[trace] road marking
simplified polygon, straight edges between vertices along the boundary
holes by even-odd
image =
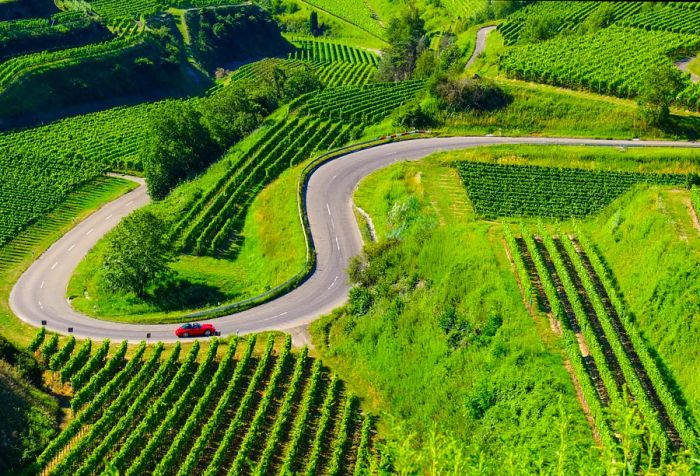
[[[110,217],[111,219],[113,215],[111,214],[105,218],[104,221],[106,221],[110,219]]]
[[[94,230],[94,228],[91,228],[86,234],[86,235],[90,235]]]
[[[68,249],[69,252],[73,250],[74,249],[76,245],[74,244],[72,244]]]
[[[52,266],[51,268],[52,270],[55,269],[58,264],[58,262],[55,262]]]
[[[337,248],[340,252],[340,247],[338,238],[336,235],[335,239],[337,247]]]
[[[133,202],[133,200],[129,201],[129,202],[125,204],[125,208],[126,207],[130,206]]]
[[[280,314],[267,318],[263,319],[262,321],[264,322],[280,317],[284,316],[288,314],[288,311],[287,311]]]
[[[38,301],[38,303],[39,307],[43,310],[44,308],[41,302],[42,301]]]
[[[333,281],[329,287],[327,289],[329,290],[334,286],[338,279],[338,276],[336,275]]]
[[[43,279],[40,286],[40,289],[43,289],[45,282]]]
[[[332,215],[328,202],[327,205],[326,203],[327,209],[329,216],[333,216]]]

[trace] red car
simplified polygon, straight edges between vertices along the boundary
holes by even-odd
[[[213,325],[209,324],[191,323],[187,323],[178,328],[175,332],[176,336],[180,338],[185,336],[185,338],[190,337],[208,336],[216,335],[216,330]]]

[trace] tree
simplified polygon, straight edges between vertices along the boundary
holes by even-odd
[[[313,36],[318,36],[320,32],[320,29],[318,19],[318,13],[314,10],[313,10],[310,15],[309,22],[309,27],[310,31]]]
[[[133,292],[142,297],[146,295],[147,288],[161,280],[169,277],[173,274],[168,265],[173,259],[173,253],[165,238],[167,230],[163,222],[151,213],[146,211],[137,211],[126,218],[114,231],[108,238],[103,266],[104,280],[108,287],[113,291]]]
[[[144,159],[144,172],[150,197],[155,200],[163,199],[175,186],[183,180],[190,178],[210,164],[219,156],[220,150],[211,138],[208,131],[201,122],[201,114],[190,102],[170,101],[157,115],[152,117],[150,121],[151,135],[152,139]]]
[[[387,36],[389,47],[383,51],[382,59],[379,66],[379,75],[381,79],[388,81],[400,81],[408,79],[412,76],[419,56],[425,50],[427,41],[426,36],[425,25],[415,5],[410,4],[399,16],[392,18],[387,29]]]
[[[299,96],[306,93],[321,89],[323,88],[323,84],[316,73],[309,67],[301,67],[293,70],[286,76],[283,87],[283,95],[285,101],[290,101]]]
[[[222,150],[228,148],[253,131],[272,110],[276,107],[277,103],[269,104],[268,97],[272,93],[263,91],[259,86],[246,81],[245,83],[235,83],[221,90],[216,94],[206,99],[201,110],[203,124],[207,129],[211,137]]]
[[[654,69],[648,70],[642,81],[641,86],[641,90],[638,96],[639,112],[643,119],[651,126],[660,126],[666,123],[670,116],[670,106],[677,95],[685,86],[683,75],[679,70],[670,64],[666,64]]]

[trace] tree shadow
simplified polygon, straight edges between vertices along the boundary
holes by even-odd
[[[694,116],[683,116],[671,115],[666,123],[660,126],[661,130],[670,135],[676,136],[682,139],[692,140],[696,140],[700,139],[700,117]]]
[[[217,288],[203,283],[195,283],[180,279],[172,279],[151,291],[145,299],[151,304],[163,311],[171,311],[215,305],[226,300],[226,295]]]

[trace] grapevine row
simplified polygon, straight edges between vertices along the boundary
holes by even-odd
[[[234,439],[243,425],[248,413],[254,408],[256,390],[263,379],[271,359],[274,342],[272,334],[268,339],[265,350],[259,362],[256,370],[241,401],[234,417],[227,428],[212,459],[204,472],[204,476],[215,476],[223,466],[230,450]]]

